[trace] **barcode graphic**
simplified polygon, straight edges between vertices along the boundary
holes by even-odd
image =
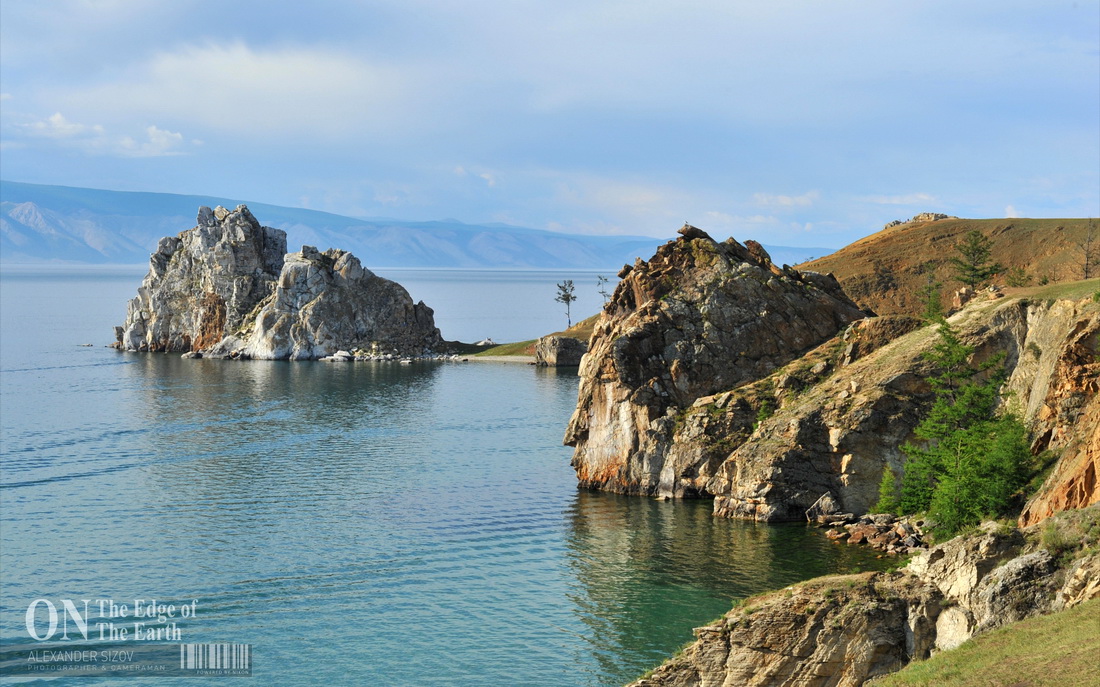
[[[207,644],[180,644],[180,668],[187,670],[218,670],[251,671],[252,646],[248,644],[234,644],[211,643]]]

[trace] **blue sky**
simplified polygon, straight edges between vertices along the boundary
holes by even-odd
[[[1100,216],[1100,2],[898,2],[689,0],[673,2],[528,1],[273,2],[4,0],[0,5],[0,172],[8,180],[116,189],[217,195],[359,216],[498,222],[570,232],[669,236],[686,220],[713,233],[783,245],[842,246],[894,219],[932,210],[967,217]]]

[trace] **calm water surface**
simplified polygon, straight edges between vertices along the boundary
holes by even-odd
[[[134,270],[85,269],[68,273],[15,270],[0,271],[0,517],[0,640],[25,643],[24,613],[33,599],[155,598],[172,604],[198,599],[197,616],[180,623],[184,641],[250,643],[254,648],[256,684],[501,685],[618,685],[635,677],[691,638],[691,628],[722,614],[736,598],[815,575],[874,566],[867,553],[836,546],[802,526],[769,527],[712,518],[707,503],[673,503],[577,491],[562,435],[577,394],[575,374],[490,362],[409,365],[186,361],[172,355],[122,354],[103,348],[142,276]],[[465,274],[451,285],[459,295],[465,281],[525,300],[537,281]],[[480,332],[502,309],[456,296],[467,308],[451,316]],[[457,324],[447,338],[470,338]],[[562,275],[540,275],[551,287]]]

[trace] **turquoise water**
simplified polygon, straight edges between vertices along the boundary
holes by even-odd
[[[21,270],[0,272],[0,571],[0,640],[26,643],[24,614],[33,599],[149,599],[180,604],[197,600],[196,616],[179,623],[185,642],[252,643],[256,684],[501,685],[617,685],[630,680],[691,639],[691,629],[723,613],[734,599],[810,576],[874,565],[867,553],[836,546],[804,526],[766,526],[712,519],[707,503],[676,503],[577,491],[562,435],[577,394],[575,374],[499,363],[354,364],[186,361],[172,355],[123,354],[103,348],[141,276],[132,270],[94,269],[67,274]],[[480,331],[501,308],[477,311],[474,298],[456,319]],[[501,287],[500,275],[486,275],[481,287],[524,298],[530,279]],[[541,275],[551,286],[560,275]]]

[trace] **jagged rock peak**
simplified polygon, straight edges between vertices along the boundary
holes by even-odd
[[[697,239],[705,239],[713,241],[713,239],[704,231],[692,225],[686,223],[676,232],[685,238],[690,240]]]
[[[406,289],[365,269],[353,254],[333,248],[323,253],[308,245],[296,253],[286,254],[286,232],[261,225],[245,205],[235,209],[200,207],[196,226],[175,236],[162,238],[150,260],[150,270],[130,305],[125,325],[116,328],[119,349],[138,351],[183,351],[217,357],[313,359],[351,348],[404,355],[419,355],[438,350],[442,343],[431,309],[422,303],[414,304]]]
[[[684,225],[680,238],[660,246],[653,257],[621,272],[623,278],[602,313],[580,367],[581,385],[577,407],[566,433],[565,443],[575,446],[574,466],[583,485],[624,492],[684,494],[682,485],[663,483],[664,456],[677,414],[698,398],[759,378],[826,339],[842,327],[867,315],[845,296],[833,277],[775,266],[759,244],[743,245],[731,238],[719,244],[697,227]]]
[[[137,351],[197,351],[213,345],[240,326],[245,316],[270,293],[281,268],[286,250],[286,234],[282,230],[261,226],[245,205],[239,205],[236,210],[199,208],[196,226],[173,237],[162,237],[150,259],[150,269],[136,297],[130,302],[125,324],[116,331],[119,348]]]
[[[397,283],[381,278],[362,266],[358,258],[346,251],[333,249],[322,252],[311,246],[303,246],[301,251],[287,255],[273,293],[258,306],[255,313],[234,337],[228,338],[211,351],[211,355],[264,359],[315,359],[331,355],[340,350],[363,350],[373,354],[421,355],[438,351],[443,339],[434,324],[434,312],[422,302],[414,303],[406,290]]]

